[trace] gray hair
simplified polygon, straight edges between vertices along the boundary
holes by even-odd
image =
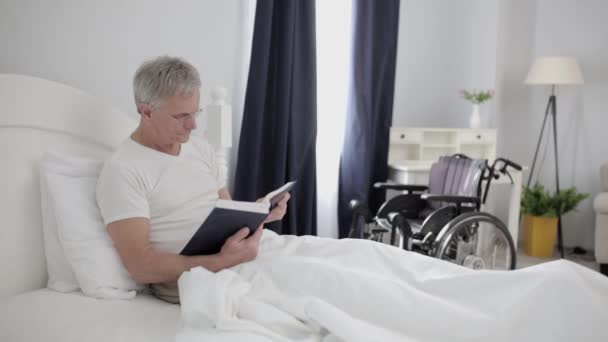
[[[163,99],[179,94],[190,94],[201,86],[199,74],[195,67],[186,61],[177,57],[161,56],[143,63],[137,70],[134,77],[133,83],[135,102],[139,113],[139,105],[143,103],[150,105],[154,109],[158,108]]]

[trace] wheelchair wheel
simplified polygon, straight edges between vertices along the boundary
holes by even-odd
[[[452,262],[473,269],[513,270],[516,266],[516,252],[513,241],[504,223],[491,214],[480,212],[470,212],[458,216],[444,227],[437,237],[434,250],[436,258]]]

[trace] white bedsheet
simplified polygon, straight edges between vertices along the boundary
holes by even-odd
[[[179,281],[184,326],[178,335],[178,342],[238,340],[231,333],[251,334],[261,341],[492,341],[608,341],[608,278],[568,261],[556,261],[516,271],[474,271],[431,258],[364,240],[337,240],[306,237],[277,236],[267,232],[263,237],[260,255],[255,261],[214,274],[199,267],[183,274]],[[224,340],[216,335],[221,332],[226,333]]]
[[[149,295],[138,295],[134,300],[101,300],[88,297],[79,292],[61,293],[46,289],[41,289],[6,299],[0,300],[0,342],[37,342],[41,341],[58,342],[112,342],[116,341],[145,342],[161,342],[174,341],[179,324],[180,306],[166,303]]]

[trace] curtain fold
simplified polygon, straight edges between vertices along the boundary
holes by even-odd
[[[292,191],[287,213],[282,222],[273,223],[267,226],[280,234],[316,235],[316,132],[317,128],[316,113],[316,65],[315,0],[257,0],[249,73],[236,168],[234,199],[253,201],[289,181],[298,180]]]
[[[338,217],[340,239],[347,236],[351,222],[351,214],[347,205],[353,199],[357,199],[368,204],[372,212],[376,212],[386,197],[383,192],[373,191],[372,186],[375,181],[386,181],[388,174],[388,156],[389,134],[392,118],[399,20],[400,0],[353,0],[353,36],[352,47],[353,59],[348,108],[346,118],[344,143],[340,163]]]

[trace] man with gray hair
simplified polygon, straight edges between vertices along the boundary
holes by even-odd
[[[204,139],[190,134],[196,127],[195,117],[200,111],[199,106],[201,82],[197,70],[189,63],[179,58],[164,56],[143,63],[136,72],[133,85],[136,107],[140,117],[139,126],[105,163],[97,183],[97,200],[104,222],[124,265],[137,283],[151,284],[152,292],[160,298],[175,303],[179,302],[176,281],[183,272],[199,265],[214,272],[252,260],[257,256],[262,228],[248,238],[249,230],[246,226],[228,239],[218,254],[199,256],[180,256],[180,252],[200,225],[209,214],[218,198],[231,199],[226,184],[226,175],[220,167],[213,149]],[[265,223],[280,219],[284,216],[289,196],[285,196],[278,207],[271,212]]]

